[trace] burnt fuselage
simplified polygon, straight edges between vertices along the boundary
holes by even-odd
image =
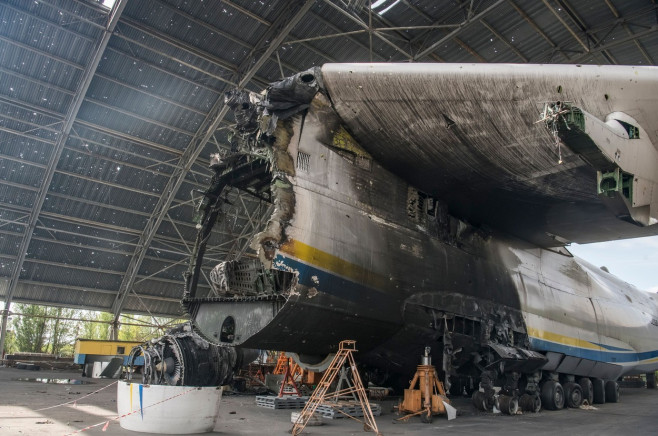
[[[420,191],[384,168],[348,132],[326,95],[318,92],[311,101],[302,102],[300,111],[288,111],[279,118],[261,112],[260,125],[268,125],[267,133],[253,125],[239,134],[238,154],[216,168],[212,198],[220,198],[222,184],[232,187],[237,179],[246,189],[266,183],[273,210],[250,240],[255,254],[223,264],[216,269],[215,297],[199,297],[189,285],[183,302],[199,332],[211,342],[240,347],[296,352],[304,362],[314,362],[334,351],[341,340],[356,339],[362,361],[386,374],[411,373],[424,347],[432,347],[434,356],[441,356],[445,374],[476,373],[504,361],[508,372],[531,373],[541,368],[560,372],[559,364],[569,365],[569,374],[613,379],[622,374],[655,368],[658,360],[656,301],[652,297],[602,271],[574,258],[564,248],[546,249],[487,229],[474,227],[448,214],[448,206],[440,199]],[[207,204],[196,258],[190,268],[189,284],[198,273],[204,237],[217,219],[211,203]]]

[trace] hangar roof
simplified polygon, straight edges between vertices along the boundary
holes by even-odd
[[[449,62],[574,63],[656,65],[658,61],[658,8],[655,0],[479,0],[475,1],[395,0],[199,1],[180,0],[103,0],[2,0],[0,11],[0,295],[6,300],[110,311],[178,315],[183,275],[195,234],[192,217],[195,191],[205,189],[210,173],[207,169],[210,154],[226,147],[226,128],[233,122],[224,105],[223,93],[238,86],[257,91],[282,77],[326,62]],[[266,205],[233,192],[231,208],[205,260],[212,264],[247,251],[245,235]],[[210,289],[206,282],[199,289]]]

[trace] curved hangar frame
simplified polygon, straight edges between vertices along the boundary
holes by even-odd
[[[226,98],[239,120],[233,143],[236,153],[215,162],[213,182],[205,194],[197,244],[187,277],[184,303],[198,332],[213,343],[247,348],[279,349],[296,353],[305,361],[331,353],[338,342],[347,337],[358,340],[362,360],[375,378],[413,372],[420,351],[428,345],[441,357],[447,385],[461,389],[479,379],[482,390],[474,400],[485,408],[494,403],[494,384],[532,410],[543,400],[547,408],[559,408],[562,388],[570,399],[602,391],[615,400],[619,375],[658,370],[658,304],[656,298],[569,254],[563,245],[570,240],[591,241],[656,234],[656,117],[658,72],[655,68],[516,65],[326,65],[274,84],[263,95],[235,92]],[[221,194],[225,186],[251,186],[264,179],[275,209],[250,241],[259,258],[221,263],[211,274],[220,297],[198,298],[195,287],[206,239],[224,202]]]

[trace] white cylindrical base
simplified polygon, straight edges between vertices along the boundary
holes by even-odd
[[[166,434],[188,434],[209,432],[213,430],[217,419],[222,392],[222,387],[202,387],[151,385],[144,385],[127,381],[119,381],[117,391],[117,406],[120,417],[120,426],[125,429],[133,431]]]

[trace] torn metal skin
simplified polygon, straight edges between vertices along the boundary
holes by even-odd
[[[628,321],[656,311],[656,304],[639,291],[592,266],[574,258],[564,249],[543,248],[484,226],[476,227],[450,214],[448,203],[419,189],[379,165],[376,146],[365,148],[335,109],[336,103],[322,86],[321,71],[314,69],[272,86],[273,94],[232,94],[227,97],[240,113],[231,141],[234,152],[213,165],[215,175],[199,206],[199,234],[188,272],[183,304],[197,332],[210,342],[239,349],[258,348],[296,353],[305,365],[320,363],[346,338],[358,341],[360,362],[368,368],[368,377],[376,384],[405,380],[416,368],[418,358],[427,345],[440,360],[446,388],[456,393],[479,391],[474,398],[485,409],[492,406],[495,385],[510,399],[525,395],[524,405],[536,407],[541,380],[558,372],[572,376],[614,379],[628,369],[590,351],[598,344],[627,349],[652,341],[651,331]],[[218,297],[195,294],[207,237],[216,222],[223,203],[222,190],[229,185],[273,202],[274,211],[251,236],[251,254],[216,268],[211,275]],[[559,339],[573,337],[590,344],[568,357],[573,348],[560,346]],[[636,303],[633,307],[608,297],[619,288]]]
[[[259,293],[245,291],[232,272],[240,269],[239,260],[229,269],[219,269],[227,276],[217,280],[224,289],[220,298],[185,298],[184,302],[198,331],[209,341],[220,343],[221,327],[229,318],[235,322],[235,336],[222,344],[293,351],[310,363],[322,360],[340,340],[349,337],[359,341],[363,362],[386,374],[415,367],[417,355],[395,350],[399,341],[411,343],[432,343],[435,354],[449,357],[443,367],[447,374],[456,374],[460,365],[459,352],[447,352],[454,342],[477,351],[492,338],[512,347],[528,343],[518,309],[518,296],[500,289],[490,296],[509,304],[479,303],[475,312],[464,306],[464,301],[475,301],[479,294],[464,271],[474,267],[473,275],[492,276],[492,281],[512,283],[503,269],[468,253],[481,251],[489,236],[441,212],[440,201],[429,198],[378,166],[347,130],[333,109],[326,95],[317,93],[304,112],[278,121],[273,130],[266,107],[272,102],[265,96],[258,130],[253,129],[253,117],[241,112],[238,118],[247,120],[249,128],[238,128],[234,134],[238,151],[269,158],[270,194],[275,207],[264,228],[253,235],[250,246],[257,254],[262,269],[268,277],[277,277]],[[466,339],[445,330],[456,314],[483,322],[482,337]],[[449,294],[427,293],[432,288],[462,289],[453,300],[445,299]],[[423,259],[432,259],[450,264],[441,276]],[[303,152],[309,156],[309,167],[302,169],[295,162]],[[222,169],[224,178],[238,167],[232,164]],[[241,101],[255,101],[253,96]]]

